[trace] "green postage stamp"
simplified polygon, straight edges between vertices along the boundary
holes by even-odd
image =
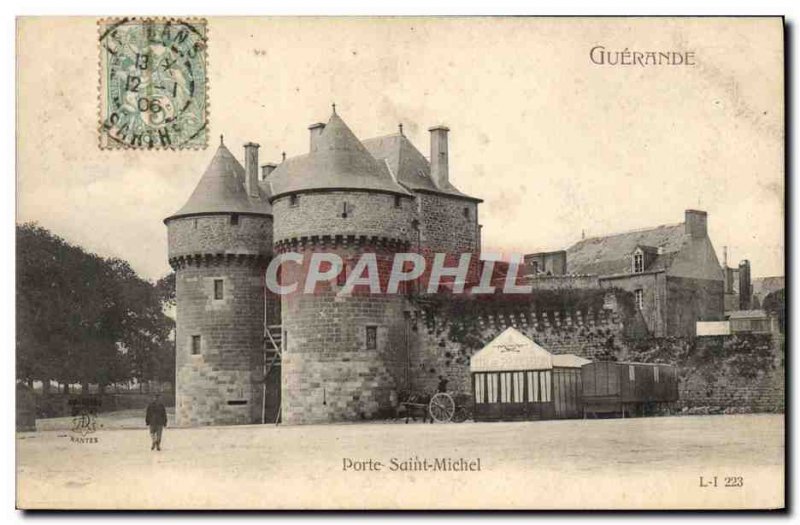
[[[100,75],[100,87],[99,144],[102,149],[204,149],[207,145],[208,122],[206,53],[207,41],[207,25],[205,19],[149,18],[105,18],[99,21]]]

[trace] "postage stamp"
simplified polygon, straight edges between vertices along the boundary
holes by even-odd
[[[207,145],[208,118],[206,57],[207,25],[204,19],[139,18],[110,18],[99,21],[100,76],[99,99],[99,144],[102,149],[202,149]]]

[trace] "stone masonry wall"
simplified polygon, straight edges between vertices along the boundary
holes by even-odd
[[[399,207],[395,207],[395,196],[390,194],[347,191],[333,191],[322,193],[305,193],[297,195],[297,205],[291,205],[289,196],[280,197],[273,202],[273,213],[276,218],[274,236],[275,242],[293,238],[344,235],[387,237],[405,242],[411,238],[414,213],[414,203],[411,197],[399,197]],[[347,205],[347,217],[342,217],[345,204]]]
[[[237,264],[191,265],[178,269],[176,276],[177,312],[176,335],[176,419],[179,426],[256,423],[260,421],[262,389],[261,374],[263,362],[262,342],[264,306],[263,289],[263,269],[257,265]],[[222,300],[214,300],[214,282],[217,278],[223,281],[224,295]],[[195,356],[191,353],[192,335],[201,336],[201,352]]]
[[[778,334],[739,334],[725,337],[675,338],[662,338],[631,342],[624,351],[617,352],[620,360],[673,363],[679,366],[679,379],[680,406],[691,412],[781,412],[785,406],[785,366],[783,337]]]
[[[230,215],[224,214],[173,219],[168,222],[169,257],[199,254],[239,253],[244,254],[269,254],[272,250],[272,219],[265,216],[239,215],[237,225],[232,225]]]
[[[573,354],[595,360],[608,358],[608,351],[622,340],[624,328],[622,318],[617,314],[608,310],[535,312],[522,310],[514,313],[505,312],[481,316],[477,320],[477,326],[471,328],[463,325],[459,320],[443,318],[421,310],[415,313],[412,332],[411,359],[411,391],[434,392],[441,375],[449,380],[448,389],[455,391],[470,392],[471,382],[469,371],[469,358],[477,351],[508,327],[513,326],[553,354]]]
[[[282,417],[286,424],[297,424],[372,419],[390,412],[395,404],[397,386],[402,379],[407,349],[405,312],[407,308],[405,295],[373,294],[357,287],[349,297],[338,294],[344,281],[334,280],[318,284],[314,293],[307,294],[300,292],[282,296],[282,322],[284,333],[284,348],[282,370]],[[381,280],[385,283],[394,251],[375,246],[327,246],[325,251],[333,251],[346,260],[352,260],[364,252],[376,253]],[[306,268],[290,263],[282,276],[285,284],[303,282]],[[375,349],[367,346],[367,328],[376,332]],[[307,255],[323,247],[309,247],[294,247]]]
[[[421,239],[422,251],[440,252],[453,254],[462,253],[478,253],[480,249],[479,243],[478,206],[476,202],[442,195],[416,192],[421,225]],[[465,208],[468,214],[464,215]]]
[[[723,319],[724,303],[724,284],[722,280],[693,279],[667,276],[667,287],[668,303],[666,322],[668,334],[675,336],[694,336],[696,332],[696,321],[717,321]]]
[[[627,336],[630,324],[636,324],[638,320],[625,307],[546,312],[521,309],[509,311],[507,304],[494,310],[489,306],[481,316],[465,320],[444,312],[427,309],[417,303],[411,317],[410,346],[410,383],[405,387],[414,392],[435,392],[440,376],[448,379],[448,390],[470,392],[469,357],[509,326],[515,327],[553,354],[571,353],[593,360],[608,360],[667,363],[678,365],[680,400],[677,406],[691,412],[782,412],[785,406],[785,373],[784,344],[781,335],[755,335],[712,338],[631,338]]]

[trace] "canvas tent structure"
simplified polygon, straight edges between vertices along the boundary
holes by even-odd
[[[554,417],[553,386],[553,356],[543,348],[513,327],[509,327],[474,355],[470,362],[470,370],[472,377],[474,405],[474,416],[477,421],[535,419],[549,419]]]

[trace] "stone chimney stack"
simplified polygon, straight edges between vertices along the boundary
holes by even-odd
[[[449,180],[448,137],[449,128],[441,125],[429,129],[431,141],[430,153],[431,177],[437,188],[442,188],[446,187]]]
[[[266,164],[261,166],[262,170],[262,176],[261,180],[266,180],[267,178],[277,166],[276,164],[272,163],[268,163]]]
[[[703,238],[707,237],[707,213],[704,211],[690,209],[685,211],[685,232],[693,238]]]
[[[739,263],[739,310],[749,310],[751,307],[752,289],[751,285],[750,264],[748,260],[744,260]]]
[[[245,184],[247,194],[252,197],[256,197],[259,195],[258,190],[258,152],[259,144],[249,142],[244,145],[245,151]]]
[[[316,123],[309,126],[310,136],[310,152],[317,152],[318,140],[323,131],[324,131],[325,125],[324,123]]]

